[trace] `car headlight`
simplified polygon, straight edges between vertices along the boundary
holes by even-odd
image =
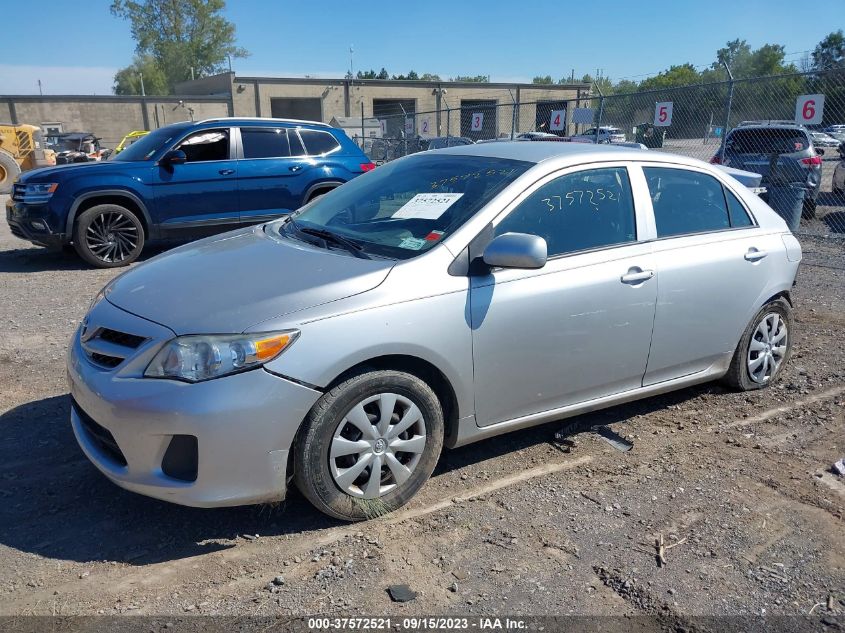
[[[43,198],[49,198],[58,188],[58,183],[26,183],[24,191],[24,196]]]
[[[284,331],[234,335],[198,335],[180,336],[170,341],[157,353],[144,372],[145,377],[166,378],[195,382],[216,378],[255,368],[273,360],[295,341],[299,334],[298,329]]]

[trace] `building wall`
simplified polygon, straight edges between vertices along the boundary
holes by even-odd
[[[133,130],[154,129],[174,122],[190,120],[192,108],[194,120],[229,116],[229,97],[221,97],[216,99],[191,97],[155,98],[98,96],[0,96],[0,120],[37,125],[45,123],[61,123],[65,132],[80,131],[91,132],[100,137],[104,147],[114,147],[125,134]]]

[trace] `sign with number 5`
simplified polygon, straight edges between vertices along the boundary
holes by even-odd
[[[812,95],[802,95],[798,96],[796,102],[795,119],[797,123],[808,125],[821,124],[822,118],[825,95],[821,94],[814,94]]]
[[[550,118],[550,124],[549,131],[560,131],[565,130],[566,126],[566,110],[552,110]]]
[[[673,109],[673,102],[657,102],[655,107],[654,126],[669,126],[671,125]]]
[[[482,131],[484,113],[473,113],[472,116],[471,127],[471,131],[478,132]]]

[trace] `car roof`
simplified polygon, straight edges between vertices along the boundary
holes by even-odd
[[[287,124],[306,125],[324,128],[331,129],[330,124],[315,121],[281,118],[253,117],[215,117],[217,118],[206,119],[198,122],[198,124],[217,123],[227,123],[233,125],[238,125],[242,123],[250,125],[263,124],[269,125],[280,124]]]
[[[601,145],[578,143],[537,141],[533,142],[504,141],[493,143],[479,143],[471,145],[433,150],[437,154],[455,154],[469,156],[481,156],[517,160],[533,163],[538,163],[551,159],[569,158],[573,164],[593,161],[614,160],[647,160],[668,161],[686,164],[701,164],[701,161],[682,156],[626,147],[621,147],[608,144]]]

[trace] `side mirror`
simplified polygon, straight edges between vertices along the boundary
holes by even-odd
[[[161,165],[167,166],[183,164],[187,162],[187,155],[181,150],[175,149],[167,152],[160,161]]]
[[[483,254],[483,260],[488,266],[495,267],[525,269],[538,269],[543,267],[547,260],[547,245],[545,239],[535,235],[520,233],[505,233],[493,239],[486,247]]]

